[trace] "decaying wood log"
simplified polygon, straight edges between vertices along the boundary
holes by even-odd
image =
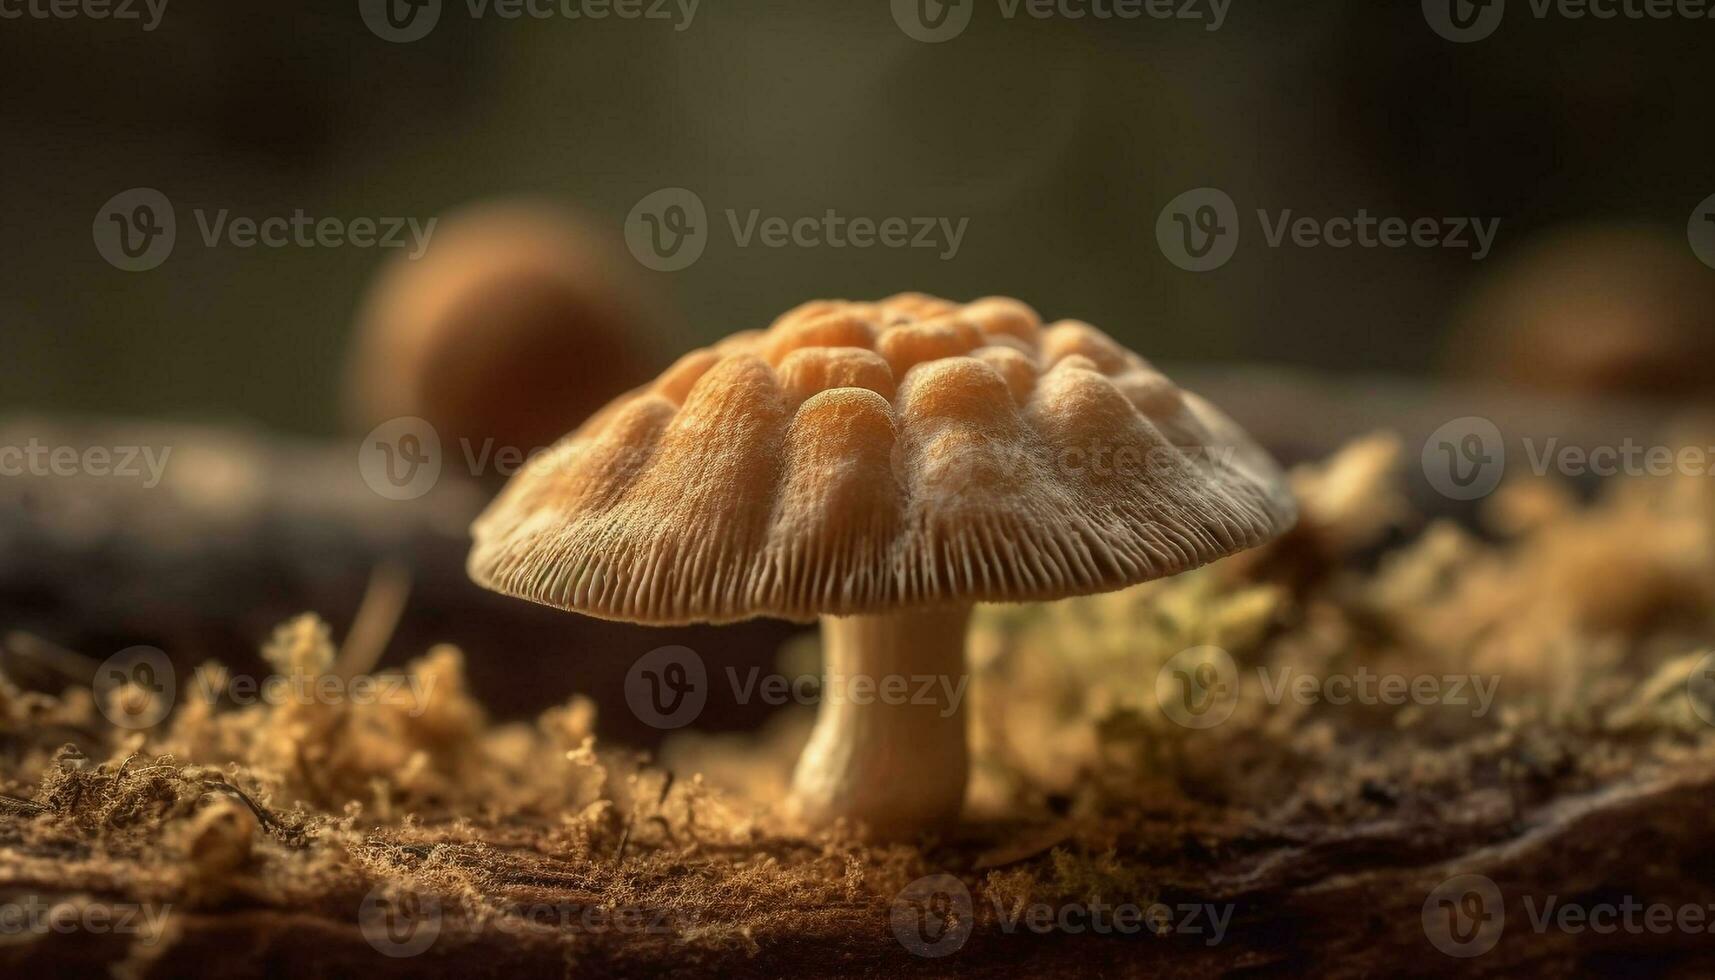
[[[691,843],[666,861],[644,841],[575,858],[554,825],[495,823],[431,847],[397,827],[353,831],[356,854],[431,864],[478,889],[485,901],[582,909],[676,893],[695,915],[658,931],[607,928],[499,929],[457,893],[436,894],[435,940],[413,956],[385,956],[358,923],[371,881],[348,864],[328,867],[318,887],[282,895],[255,885],[177,908],[158,944],[96,930],[0,934],[0,966],[10,975],[250,976],[575,975],[891,976],[1548,975],[1613,972],[1700,976],[1715,972],[1715,932],[1568,924],[1553,917],[1550,902],[1585,910],[1631,903],[1701,910],[1715,922],[1715,877],[1706,806],[1715,795],[1715,754],[1690,737],[1672,765],[1616,732],[1585,734],[1606,756],[1613,779],[1548,781],[1526,793],[1500,774],[1461,787],[1374,786],[1375,805],[1354,816],[1275,807],[1264,790],[1247,801],[1149,806],[1125,814],[1083,815],[1078,834],[1043,818],[973,825],[923,853],[927,870],[956,876],[972,904],[935,925],[861,861],[849,864],[840,899],[808,905],[767,889],[735,891],[731,869],[838,860],[824,842],[776,838],[748,845]],[[711,666],[767,662],[789,627],[765,622],[715,630],[646,630],[585,619],[486,594],[463,577],[464,528],[490,486],[453,473],[419,500],[391,501],[362,483],[353,446],[295,443],[223,430],[14,422],[0,428],[0,444],[173,446],[166,477],[157,487],[114,477],[40,475],[0,480],[0,604],[8,675],[44,691],[84,682],[104,654],[141,642],[163,647],[184,667],[211,657],[234,663],[288,615],[314,608],[345,634],[375,567],[391,560],[410,570],[412,595],[382,662],[396,664],[439,641],[467,650],[473,691],[500,714],[530,714],[581,690],[612,706],[634,655],[678,642],[700,650]],[[96,873],[93,844],[31,833],[54,814],[46,802],[0,797],[0,913],[23,902],[147,903],[161,899],[158,865],[108,854]],[[1056,845],[1095,859],[1109,850],[1173,916],[1163,929],[1106,933],[1010,926],[989,874],[1050,869]],[[1413,736],[1382,726],[1348,733],[1323,765],[1337,774],[1358,759],[1411,759]],[[602,717],[602,738],[647,745],[661,735],[619,709]],[[969,927],[971,932],[933,958],[899,928]],[[276,816],[245,798],[275,853],[305,847]],[[749,727],[772,709],[761,702],[703,716],[707,728]]]
[[[463,449],[446,446],[440,478],[432,491],[414,500],[389,500],[366,484],[359,468],[358,441],[303,441],[236,429],[104,421],[81,423],[17,418],[0,421],[0,446],[107,451],[106,469],[117,470],[133,446],[165,461],[157,484],[140,452],[127,472],[55,474],[45,454],[39,471],[0,478],[0,638],[13,633],[0,664],[17,679],[45,684],[87,683],[96,663],[132,645],[158,646],[184,671],[213,658],[239,670],[258,663],[255,651],[274,627],[295,614],[317,612],[342,636],[349,629],[373,572],[388,561],[408,570],[410,598],[382,662],[394,666],[440,643],[453,643],[466,651],[472,684],[502,717],[531,715],[580,691],[605,704],[621,705],[624,674],[636,657],[661,645],[687,645],[717,666],[771,664],[782,640],[800,628],[767,620],[727,627],[647,628],[601,621],[536,606],[481,590],[465,576],[466,528],[497,484],[495,473],[476,479],[464,471]],[[767,705],[714,705],[703,721],[714,729],[754,726]],[[608,713],[603,730],[634,744],[652,745],[662,734],[625,713]]]
[[[1632,928],[1563,927],[1548,910],[1556,903],[1584,908],[1627,900],[1715,910],[1705,806],[1715,788],[1715,760],[1546,801],[1517,813],[1491,790],[1438,802],[1438,817],[1427,811],[1341,826],[1291,825],[1233,835],[1231,826],[1145,819],[1133,826],[1130,858],[1163,884],[1158,901],[1174,912],[1166,934],[1005,930],[1002,913],[976,899],[974,932],[942,957],[919,956],[896,935],[893,896],[866,894],[836,908],[771,908],[767,926],[726,945],[689,940],[677,921],[659,935],[641,929],[575,930],[578,935],[472,925],[450,900],[436,920],[436,940],[419,954],[395,958],[378,954],[357,924],[362,893],[335,889],[289,909],[233,901],[220,908],[179,913],[172,938],[141,976],[421,975],[425,971],[476,977],[553,975],[569,964],[586,976],[691,975],[755,976],[880,975],[1209,977],[1234,974],[1343,976],[1570,975],[1625,967],[1625,972],[1699,977],[1715,966],[1711,933],[1647,927],[1640,911]],[[494,894],[577,910],[605,902],[587,867],[541,852],[522,835],[491,846],[439,848],[436,859],[468,867]],[[1483,909],[1505,919],[1494,943],[1468,959],[1453,959],[1434,944],[1438,911],[1424,909],[1442,883],[1460,875],[1482,875],[1496,887],[1501,903]],[[0,962],[12,970],[97,971],[126,955],[116,936],[52,935],[0,948]],[[0,861],[9,872],[0,892],[127,901],[144,889],[93,892],[84,884],[20,878],[12,861]],[[1019,833],[1012,827],[980,827],[934,854],[946,871],[970,878],[983,842]],[[1225,931],[1198,924],[1199,909],[1219,909]],[[704,915],[693,928],[716,934],[724,923]],[[687,890],[703,885],[693,864],[681,878]]]

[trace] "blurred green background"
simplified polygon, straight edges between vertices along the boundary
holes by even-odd
[[[740,248],[718,228],[700,262],[678,273],[636,272],[683,322],[657,345],[663,356],[753,325],[811,296],[873,297],[912,287],[956,297],[1013,293],[1050,315],[1087,318],[1152,358],[1429,373],[1448,357],[1448,320],[1484,273],[1554,226],[1575,221],[1641,223],[1684,242],[1687,217],[1715,188],[1709,106],[1715,21],[1537,20],[1519,0],[1493,38],[1458,46],[1431,32],[1417,3],[1235,1],[1218,32],[1197,21],[1002,18],[996,2],[976,2],[971,28],[954,41],[927,45],[905,36],[884,0],[703,0],[687,30],[661,20],[475,19],[451,0],[432,34],[412,44],[389,44],[367,30],[355,3],[234,4],[173,0],[156,31],[117,21],[0,19],[0,408],[248,421],[309,433],[337,428],[340,369],[360,295],[386,257],[373,248],[203,248],[190,210],[229,208],[235,215],[432,216],[471,201],[514,194],[544,195],[580,208],[615,236],[635,202],[663,186],[694,189],[720,224],[722,211],[969,218],[956,259],[914,249]],[[1316,215],[1482,216],[1502,219],[1495,256],[1480,264],[1458,249],[1263,249],[1252,216],[1258,207]],[[1215,273],[1189,274],[1168,263],[1155,244],[1156,215],[1178,193],[1201,185],[1225,189],[1247,221],[1237,257]],[[161,268],[132,274],[108,266],[91,243],[91,221],[110,196],[137,185],[161,189],[178,207],[179,246]]]

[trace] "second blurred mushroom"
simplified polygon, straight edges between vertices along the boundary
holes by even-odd
[[[663,317],[651,309],[607,242],[561,208],[545,202],[509,201],[472,206],[441,219],[422,257],[395,259],[381,274],[363,304],[346,381],[347,414],[360,430],[397,417],[418,416],[434,426],[446,447],[470,444],[473,452],[511,448],[527,453],[547,445],[617,394],[648,379]]]
[[[1474,294],[1461,313],[1450,360],[1459,372],[1544,392],[1586,397],[1618,396],[1665,401],[1706,401],[1715,396],[1709,365],[1715,357],[1715,277],[1697,261],[1681,239],[1643,228],[1592,224],[1545,235],[1499,268]]]

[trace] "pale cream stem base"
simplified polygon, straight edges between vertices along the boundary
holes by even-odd
[[[842,817],[866,827],[872,836],[897,839],[955,822],[963,802],[969,770],[965,709],[969,693],[964,641],[972,607],[962,604],[878,615],[822,618],[824,685],[817,721],[793,775],[794,814],[811,824],[824,825]]]

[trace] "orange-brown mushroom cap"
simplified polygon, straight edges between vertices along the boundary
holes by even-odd
[[[1071,320],[1045,326],[1026,304],[997,297],[964,305],[908,293],[875,303],[815,302],[785,314],[766,331],[749,331],[687,355],[652,384],[616,400],[516,475],[475,526],[469,569],[475,581],[501,592],[604,618],[655,624],[862,614],[956,602],[1038,601],[1106,591],[1178,573],[1265,542],[1291,526],[1296,510],[1278,467],[1237,425],[1092,326]]]

